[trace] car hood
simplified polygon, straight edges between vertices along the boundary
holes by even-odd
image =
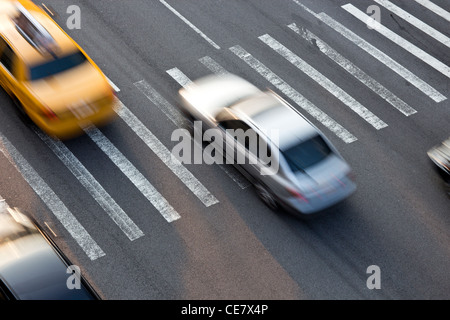
[[[66,110],[69,105],[76,105],[82,102],[88,102],[103,96],[111,92],[110,86],[104,76],[93,66],[89,63],[86,63],[81,66],[69,71],[37,81],[29,82],[28,86],[40,102],[55,112]]]
[[[330,154],[329,156],[319,163],[308,168],[303,171],[299,171],[295,173],[297,185],[302,190],[312,190],[339,184],[341,179],[351,171],[351,169],[347,162],[340,157],[334,154]]]

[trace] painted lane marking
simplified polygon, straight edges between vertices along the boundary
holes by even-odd
[[[450,22],[450,12],[447,11],[443,9],[437,5],[428,0],[413,0],[415,1],[428,9],[436,14]]]
[[[266,33],[258,38],[275,51],[316,82],[331,94],[347,106],[376,129],[378,130],[387,127],[387,124],[385,123],[360,103],[322,74],[290,50]]]
[[[194,25],[187,19],[183,16],[176,10],[172,7],[165,1],[163,0],[158,0],[171,11],[179,18],[190,27],[204,39],[211,45],[215,48],[220,50],[220,46],[219,46],[213,41],[208,37]]]
[[[447,77],[450,78],[450,67],[449,67],[437,59],[421,49],[407,40],[398,35],[375,20],[370,17],[363,12],[358,9],[351,4],[346,4],[341,7],[348,12],[361,21],[367,22],[370,18],[373,29],[390,40],[418,58],[433,68]]]
[[[381,97],[406,116],[409,116],[417,112],[417,111],[410,106],[371,77],[362,70],[340,54],[326,43],[312,33],[308,30],[303,28],[299,29],[294,22],[287,26],[302,37],[311,44],[316,46],[319,50],[366,86]]]
[[[424,81],[383,52],[378,49],[332,18],[323,12],[318,14],[315,13],[297,0],[291,0],[293,1],[305,10],[324,23],[365,51],[380,62],[403,78],[436,102],[441,102],[447,99],[446,97]]]
[[[160,159],[187,187],[206,207],[213,205],[219,202],[217,198],[211,194],[205,186],[188,170],[187,170],[179,160],[172,156],[171,151],[167,149],[164,145],[140,120],[118,99],[116,100],[115,111],[120,117],[137,135]]]
[[[212,73],[220,75],[228,74],[228,71],[220,65],[210,57],[208,56],[206,56],[201,58],[198,60],[212,72]]]
[[[121,171],[160,213],[169,223],[179,219],[181,217],[177,212],[159,192],[154,187],[137,169],[109,140],[97,127],[86,127],[85,132]]]
[[[109,78],[105,76],[108,82],[113,89],[116,93],[120,92],[120,88],[112,82]]]
[[[34,126],[34,131],[41,139],[63,163],[86,189],[94,199],[104,210],[126,235],[131,241],[135,240],[143,236],[144,234],[100,184],[85,167],[65,145],[60,140],[52,139]]]
[[[104,252],[92,238],[83,226],[79,222],[55,193],[39,175],[23,156],[18,151],[9,141],[9,140],[0,133],[0,150],[23,177],[34,191],[38,195],[51,211],[91,260],[95,260],[106,255]]]
[[[446,46],[450,48],[450,38],[445,35],[412,15],[401,8],[397,6],[391,2],[387,0],[373,0],[377,3],[383,6],[387,9],[403,19],[419,29]]]
[[[300,107],[334,133],[346,143],[351,143],[357,140],[356,137],[321,110],[304,97],[262,63],[255,58],[249,53],[239,46],[234,46],[229,49],[245,62],[279,90],[292,100]]]
[[[175,107],[171,104],[163,97],[149,84],[144,80],[142,80],[134,83],[135,87],[139,89],[147,98],[149,100],[163,112],[166,116],[170,120],[174,123],[176,127],[182,128],[188,126],[190,122],[183,114],[180,109]]]

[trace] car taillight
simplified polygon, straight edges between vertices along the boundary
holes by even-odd
[[[300,200],[304,202],[308,203],[308,201],[302,194],[295,190],[288,188],[287,189],[287,190],[291,195]]]
[[[343,182],[342,181],[342,180],[338,178],[334,175],[332,175],[335,180],[343,187],[345,187],[345,183]],[[351,179],[350,175],[349,178]]]
[[[43,112],[43,113],[46,117],[48,119],[52,121],[59,120],[58,116],[51,110],[48,108],[44,107]]]

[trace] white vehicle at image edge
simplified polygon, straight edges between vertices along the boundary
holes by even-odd
[[[323,133],[283,99],[270,90],[262,91],[245,80],[235,75],[210,75],[193,82],[179,90],[181,109],[192,121],[201,121],[203,130],[215,129],[221,133],[222,141],[214,139],[212,143],[220,143],[219,151],[226,148],[233,148],[235,159],[244,156],[248,161],[241,163],[233,162],[237,169],[251,181],[261,199],[272,209],[281,208],[303,217],[323,210],[342,201],[356,191],[356,185],[352,177],[351,168]],[[238,140],[236,136],[230,137],[231,130],[241,129],[245,132],[254,131],[260,144],[266,144],[268,153],[264,156],[266,161],[249,161],[254,158],[261,159],[261,155],[252,153],[260,148],[251,148],[246,141]],[[277,167],[276,174],[261,174],[266,166]],[[271,141],[268,133],[277,131],[278,141]],[[229,151],[225,155],[229,161]]]

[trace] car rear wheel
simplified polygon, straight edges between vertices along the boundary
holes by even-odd
[[[22,104],[19,99],[15,96],[12,96],[12,99],[17,109],[18,114],[21,119],[25,124],[29,125],[31,122],[31,120],[25,110]]]
[[[279,210],[279,205],[274,195],[265,187],[260,184],[255,184],[255,188],[258,195],[265,204],[271,209],[275,211]]]
[[[450,181],[444,181],[444,189],[448,197],[450,198]]]

